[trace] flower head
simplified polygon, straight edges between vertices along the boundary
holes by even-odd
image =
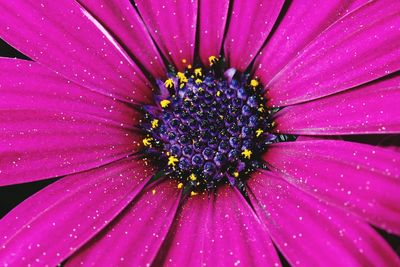
[[[384,145],[390,133],[396,140],[400,131],[400,114],[397,108],[400,97],[400,2],[394,0],[364,1],[233,1],[135,0],[134,5],[128,0],[33,1],[17,0],[0,3],[0,37],[32,60],[0,58],[0,186],[57,178],[54,182],[19,205],[0,220],[0,266],[46,265],[147,266],[275,266],[281,265],[278,250],[291,265],[352,265],[397,266],[400,258],[371,226],[400,235],[400,182],[400,152]],[[378,144],[364,143],[367,135],[377,136]]]
[[[225,69],[223,60],[218,60],[214,57],[212,68],[202,66],[176,73],[172,70],[167,76],[176,77],[178,82],[174,84],[172,78],[168,78],[165,82],[158,81],[160,94],[154,97],[167,98],[161,101],[159,106],[146,105],[142,108],[145,115],[141,127],[155,142],[155,148],[147,145],[143,153],[156,160],[159,169],[184,184],[188,191],[193,190],[205,190],[212,191],[221,183],[228,182],[232,184],[244,182],[245,178],[252,171],[264,165],[260,156],[265,150],[267,145],[279,140],[272,132],[272,120],[273,112],[265,107],[265,100],[259,83],[232,68]],[[270,135],[261,135],[265,131]],[[158,121],[155,128],[153,121]],[[147,141],[149,137],[145,137],[143,142]],[[252,158],[253,151],[257,156]]]

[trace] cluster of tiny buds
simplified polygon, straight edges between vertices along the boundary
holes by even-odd
[[[190,65],[182,72],[169,71],[167,80],[158,80],[159,94],[155,95],[156,105],[143,106],[145,115],[142,123],[145,130],[145,137],[143,141],[146,155],[150,155],[159,162],[164,162],[160,171],[178,180],[178,188],[187,188],[193,196],[203,189],[211,189],[221,182],[227,182],[233,185],[239,185],[245,175],[261,165],[260,156],[265,150],[267,144],[274,142],[276,136],[270,133],[273,126],[271,119],[271,111],[266,108],[262,87],[257,79],[250,79],[249,75],[241,73],[232,68],[226,69],[221,58],[212,55],[209,59],[209,67],[198,66],[194,67]]]

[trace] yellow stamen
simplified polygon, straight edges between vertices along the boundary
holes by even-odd
[[[186,64],[187,62],[187,60],[186,59],[182,59],[182,63]]]
[[[202,82],[202,80],[200,79],[196,79],[195,82],[197,85],[201,84]]]
[[[209,59],[210,66],[211,66],[220,60],[218,58],[214,56],[210,56]]]
[[[193,191],[191,191],[191,196],[195,196],[199,194],[198,193]]]
[[[259,137],[264,131],[261,129],[257,129],[256,132],[256,137]]]
[[[221,94],[221,91],[218,90],[216,93],[216,95],[218,98]]]
[[[250,84],[252,87],[256,87],[260,84],[259,83],[257,80],[253,79],[252,79],[250,83]]]
[[[168,107],[168,106],[171,102],[168,100],[163,100],[159,102],[161,103],[160,104],[162,108],[164,108]]]
[[[264,107],[262,106],[261,105],[258,109],[259,112],[264,112]]]
[[[242,154],[244,158],[250,159],[251,155],[252,155],[252,151],[247,149],[246,149],[240,154]]]
[[[174,81],[170,78],[166,80],[164,84],[167,88],[173,88],[175,84],[174,85]]]
[[[177,188],[180,189],[183,187],[183,183],[178,183]]]
[[[202,76],[202,69],[200,68],[196,68],[194,71],[195,75],[198,76]]]
[[[236,179],[239,175],[239,171],[238,173],[237,171],[233,173],[233,175]]]
[[[152,138],[144,138],[143,141],[142,140],[144,146],[148,146],[151,147],[151,141],[154,139]]]
[[[171,165],[174,167],[176,166],[176,164],[179,160],[174,156],[169,156],[168,161],[168,166]]]
[[[152,128],[157,128],[159,125],[159,120],[157,119],[153,119],[151,122],[152,127],[151,125]]]
[[[198,89],[199,92],[203,92],[205,90],[201,87],[199,88]]]
[[[191,67],[193,66],[189,64],[187,67],[189,69],[193,68]]]
[[[183,83],[187,83],[188,81],[188,80],[184,73],[180,72],[177,73],[177,77],[178,77],[180,82]]]
[[[190,180],[194,181],[197,180],[197,176],[196,178],[195,173],[194,175],[193,173],[189,176]]]

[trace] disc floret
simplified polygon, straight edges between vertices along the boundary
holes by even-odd
[[[276,136],[270,134],[272,126],[271,113],[265,105],[264,93],[258,80],[247,75],[239,72],[233,68],[225,69],[219,58],[211,56],[209,69],[201,66],[187,68],[181,72],[170,71],[166,80],[158,82],[160,92],[155,98],[156,106],[145,106],[145,120],[143,121],[146,137],[143,141],[147,154],[151,154],[158,162],[162,162],[162,171],[178,180],[178,188],[190,188],[196,191],[213,188],[219,183],[226,181],[233,185],[241,183],[247,173],[260,166],[260,156],[265,150],[267,144],[272,143]]]

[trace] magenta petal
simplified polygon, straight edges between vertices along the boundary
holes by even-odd
[[[105,119],[80,113],[45,111],[37,110],[21,109],[19,110],[0,110],[0,152],[1,156],[0,165],[0,185],[5,185],[25,182],[69,174],[100,166],[133,153],[139,149],[139,136],[130,130],[109,122]]]
[[[85,8],[109,30],[128,52],[130,52],[137,61],[154,77],[161,77],[165,76],[166,72],[164,64],[143,22],[129,0],[110,1],[108,0],[78,0]]]
[[[227,35],[225,38],[224,45],[225,55],[231,66],[243,72],[248,66],[266,40],[271,30],[274,25],[283,5],[284,0],[272,0],[268,1],[260,0],[256,0],[252,1],[233,1],[233,6],[229,23]]]
[[[177,1],[157,0],[136,0],[135,3],[145,23],[158,46],[169,61],[171,63],[175,64],[176,67],[181,70],[193,62],[193,58],[195,46],[195,41],[198,5],[198,1],[176,0]]]
[[[15,59],[0,58],[0,129],[0,185],[4,185],[24,182],[64,175],[96,167],[126,156],[136,151],[138,147],[139,137],[132,132],[132,127],[138,123],[139,118],[138,113],[128,106],[98,93],[89,90],[67,80],[35,62]]]
[[[34,263],[41,266],[55,266],[64,260],[96,234],[118,215],[125,206],[141,191],[151,174],[142,162],[138,162],[134,159],[130,158],[87,172],[65,177],[45,188],[18,206],[0,221],[0,266],[27,266]]]
[[[272,239],[291,265],[306,266],[399,266],[400,262],[398,257],[389,246],[371,227],[354,216],[346,213],[339,209],[325,204],[296,188],[284,180],[269,173],[256,173],[253,178],[249,180],[249,186],[254,194],[250,194],[250,198],[257,213],[268,229]]]
[[[205,194],[198,196],[192,197],[184,204],[175,224],[172,232],[166,242],[168,246],[164,252],[163,262],[157,262],[157,266],[280,266],[279,260],[271,241],[264,227],[241,195],[230,187],[227,186],[218,190],[216,194],[207,195]]]
[[[400,76],[398,76],[370,84],[361,86],[358,88],[309,102],[287,107],[277,113],[275,120],[277,124],[276,131],[283,133],[311,135],[322,135],[326,134],[331,135],[358,134],[391,133],[400,133],[400,109],[395,108],[400,102]]]
[[[267,96],[272,106],[283,106],[302,102],[318,98],[351,88],[384,76],[400,69],[400,1],[382,0],[368,3],[343,17],[322,33],[295,58],[282,69],[270,82],[267,86]]]
[[[176,188],[176,183],[171,181],[167,181],[148,190],[122,213],[120,217],[111,224],[98,236],[90,242],[76,254],[68,262],[66,266],[115,266],[127,265],[132,266],[146,266],[146,264],[151,263],[157,254],[160,247],[166,236],[174,218],[180,199],[180,195],[181,191]]]
[[[37,1],[18,0],[14,1],[3,1],[0,5],[0,37],[26,55],[55,71],[66,78],[91,89],[125,101],[145,101],[150,99],[151,91],[146,84],[146,79],[140,70],[111,36],[89,13],[73,1],[64,0],[56,1],[49,0]]]
[[[393,150],[362,144],[342,141],[320,140],[291,142],[277,144],[270,147],[264,157],[265,161],[272,166],[274,171],[297,187],[323,200],[352,212],[371,223],[396,234],[400,234],[400,210],[399,206],[400,200],[400,153]]]
[[[16,59],[4,58],[0,58],[0,110],[35,110],[82,113],[109,120],[117,125],[129,127],[138,123],[140,117],[138,113],[129,106],[106,96],[91,91],[72,82],[67,80],[41,65],[35,62]]]
[[[199,27],[198,31],[199,39],[199,55],[201,60],[205,65],[209,65],[209,57],[213,55],[217,57],[220,53],[228,14],[229,0],[219,0],[217,1],[199,1]]]
[[[275,34],[270,39],[257,58],[254,67],[256,76],[260,77],[265,85],[302,49],[331,24],[345,14],[361,4],[356,1],[331,0],[327,1],[303,0],[301,1],[291,1],[288,10],[280,23]],[[357,1],[360,2],[367,2],[367,0]]]

